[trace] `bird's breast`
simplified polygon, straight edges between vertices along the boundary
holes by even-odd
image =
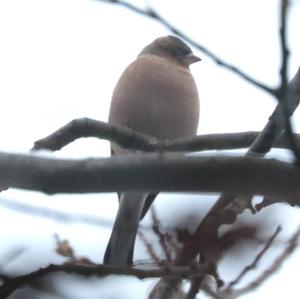
[[[199,103],[197,87],[189,69],[178,65],[170,63],[164,59],[150,55],[146,55],[138,58],[130,65],[126,69],[119,80],[113,94],[109,118],[110,123],[120,126],[126,126],[136,131],[161,139],[172,139],[180,137],[190,136],[196,133],[199,115]]]

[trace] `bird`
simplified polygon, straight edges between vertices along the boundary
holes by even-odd
[[[189,65],[202,60],[194,54],[189,46],[178,37],[169,35],[158,38],[143,48],[135,60],[123,72],[113,91],[108,119],[108,123],[116,126],[128,128],[132,130],[155,138],[159,140],[169,140],[196,135],[199,118],[199,101],[198,90],[194,79],[190,71]],[[119,207],[108,244],[104,256],[103,263],[107,265],[124,266],[132,266],[134,248],[139,222],[146,214],[157,194],[133,191],[119,193]],[[114,143],[111,143],[111,156],[132,154],[132,150],[125,149]]]

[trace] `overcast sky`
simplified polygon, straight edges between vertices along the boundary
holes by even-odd
[[[7,151],[27,153],[34,141],[45,136],[75,118],[86,117],[106,121],[112,92],[117,80],[124,69],[137,55],[142,48],[158,36],[170,34],[162,25],[120,7],[89,0],[1,0],[0,6],[0,97],[2,105],[0,121],[1,151]],[[278,37],[278,1],[270,0],[212,0],[160,1],[147,1],[167,19],[194,39],[207,47],[225,60],[238,66],[252,76],[272,86],[278,84],[280,60]],[[262,129],[276,104],[274,99],[228,71],[217,66],[203,54],[194,50],[203,60],[191,67],[198,86],[201,104],[199,133],[232,132]],[[66,224],[15,213],[2,208],[1,224],[9,230],[2,231],[4,251],[27,240],[28,249],[22,259],[17,259],[9,269],[16,270],[25,258],[29,261],[39,253],[38,264],[45,265],[50,261],[63,261],[58,257],[49,258],[54,246],[52,234],[56,232],[70,240],[82,255],[87,255],[100,262],[109,232],[109,227],[102,228],[80,224]],[[101,217],[111,223],[117,208],[117,202],[113,194],[98,195],[46,196],[39,193],[10,190],[3,193],[3,197],[54,208],[69,212],[78,212]],[[54,156],[65,157],[109,156],[109,143],[91,139],[76,141]],[[300,1],[294,0],[289,17],[289,46],[291,51],[290,78],[294,75],[300,64],[299,22]],[[161,196],[156,202],[167,223],[172,223],[172,218],[165,208],[175,210],[186,197],[176,195],[171,207],[168,196]],[[275,278],[260,289],[259,297],[270,296],[270,291],[275,290],[271,298],[280,298],[287,293],[278,286],[283,280]],[[142,298],[153,282],[141,282],[131,279],[131,284],[136,289],[124,288],[133,294],[124,293],[124,298]],[[292,263],[286,264],[280,275],[291,278]],[[290,229],[297,226],[296,210],[285,227]],[[94,294],[84,295],[77,293],[72,298],[92,298],[102,292],[98,287]],[[190,206],[199,205],[199,196],[190,195]],[[294,121],[296,132],[300,130],[300,117],[297,111]],[[179,210],[185,215],[190,215],[189,204]],[[297,282],[288,281],[288,288],[297,290]],[[111,293],[111,298],[120,298],[121,285],[116,296]],[[95,248],[96,240],[101,240],[100,248]],[[143,1],[131,1],[143,7]],[[82,288],[86,291],[86,284],[77,282]],[[266,215],[272,217],[272,207]],[[105,281],[100,283],[102,288],[106,288]],[[275,225],[278,219],[270,219]],[[292,262],[297,263],[295,255]],[[34,269],[35,265],[27,264]]]

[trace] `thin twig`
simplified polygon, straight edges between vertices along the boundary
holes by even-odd
[[[280,73],[281,83],[280,85],[285,94],[287,90],[288,82],[287,74],[288,74],[289,51],[287,45],[287,39],[286,35],[287,31],[287,16],[289,4],[289,0],[281,0],[280,3],[280,23],[279,34],[280,38],[281,60],[281,64]]]
[[[284,261],[293,253],[296,248],[298,244],[298,240],[300,236],[300,226],[288,242],[288,245],[284,250],[274,261],[271,266],[260,274],[254,281],[250,283],[246,286],[240,289],[233,290],[232,294],[233,294],[232,298],[236,298],[237,297],[253,291],[264,283],[271,275],[275,274],[277,270],[281,267]]]
[[[238,214],[243,212],[246,208],[251,208],[251,200],[252,196],[248,197],[242,196],[237,197],[238,191],[234,192],[226,192],[222,194],[198,226],[193,235],[191,241],[186,243],[177,257],[177,265],[183,265],[190,262],[198,253],[200,244],[202,244],[203,238],[207,238],[209,236],[216,239],[218,229],[222,224],[235,223]],[[279,103],[270,117],[268,122],[262,132],[257,137],[250,147],[246,154],[249,157],[258,154],[262,157],[270,150],[275,141],[281,134],[284,129],[285,124]],[[288,86],[289,93],[288,91],[287,104],[291,115],[298,106],[300,98],[300,67]],[[228,209],[223,209],[228,205]]]
[[[287,15],[289,4],[289,0],[280,0],[280,24],[279,33],[280,41],[281,59],[280,76],[281,82],[278,91],[277,99],[281,105],[282,112],[285,120],[285,132],[287,139],[289,142],[290,146],[293,151],[295,156],[298,163],[300,163],[300,157],[298,149],[292,133],[293,132],[292,127],[290,120],[287,106],[286,101],[286,97],[288,90],[288,81],[287,76],[288,78],[289,56],[289,51],[287,45]]]
[[[153,223],[152,227],[153,231],[157,236],[159,239],[159,243],[165,256],[167,262],[169,265],[172,261],[171,248],[170,250],[169,245],[167,242],[166,234],[164,234],[161,230],[161,224],[159,220],[154,207],[152,207],[151,210],[152,221]]]
[[[273,242],[281,230],[281,227],[279,226],[274,233],[268,240],[264,247],[262,249],[257,255],[251,264],[245,267],[242,272],[238,275],[238,277],[229,283],[226,289],[230,289],[235,285],[239,283],[242,279],[250,270],[254,270],[256,267],[258,263],[267,251],[271,246]]]
[[[141,240],[145,246],[149,255],[154,261],[156,265],[160,266],[164,266],[164,265],[163,261],[159,258],[157,253],[155,252],[154,248],[150,242],[148,240],[141,230],[138,230],[138,234]]]
[[[284,119],[285,125],[285,131],[284,131],[290,146],[294,154],[296,160],[296,164],[300,167],[300,152],[299,147],[293,135],[293,130],[289,114],[289,110],[287,106],[287,101],[286,99],[288,91],[288,77],[289,55],[289,51],[287,45],[287,16],[289,5],[289,0],[280,0],[280,24],[279,33],[280,39],[281,59],[280,76],[281,82],[278,91],[275,95],[279,102]]]
[[[141,9],[126,1],[120,0],[95,0],[95,1],[108,3],[122,6],[134,12],[154,20],[161,24],[173,33],[180,37],[193,46],[202,52],[214,61],[218,65],[226,69],[239,76],[248,82],[270,94],[275,95],[275,90],[265,84],[258,81],[258,80],[251,77],[243,71],[235,66],[227,62],[219,57],[207,48],[202,45],[194,40],[182,31],[177,28],[163,17],[151,7],[147,7],[146,9]]]
[[[62,222],[71,223],[75,222],[80,223],[87,225],[99,226],[111,228],[113,221],[111,220],[102,219],[99,215],[99,217],[77,213],[68,212],[64,212],[60,210],[46,207],[37,206],[26,202],[22,202],[12,199],[8,199],[4,197],[0,197],[0,205],[2,208],[9,209],[16,211],[20,213],[28,214],[31,216],[44,217],[55,221]],[[143,230],[152,231],[152,226],[140,224],[139,227],[143,229]]]
[[[97,217],[95,216],[69,212],[65,212],[55,209],[35,205],[24,202],[17,201],[13,199],[6,199],[3,195],[0,199],[0,204],[1,208],[11,209],[20,213],[25,213],[31,216],[45,217],[52,220],[62,222],[70,222],[68,223],[77,222],[92,225],[98,226],[111,227],[113,222],[109,220],[101,219],[101,217]],[[144,230],[147,227],[143,226]]]

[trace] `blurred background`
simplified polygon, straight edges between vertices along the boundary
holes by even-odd
[[[137,14],[123,7],[94,0],[2,0],[0,4],[0,91],[1,106],[0,128],[1,152],[28,153],[35,141],[46,136],[73,119],[85,117],[106,121],[113,89],[122,71],[138,54],[143,47],[157,37],[170,34],[166,28],[153,20]],[[62,239],[67,239],[78,255],[87,257],[94,262],[101,262],[118,204],[116,194],[53,195],[49,196],[41,193],[12,189],[0,194],[0,218],[1,234],[0,263],[1,271],[7,274],[19,274],[28,272],[51,263],[62,263],[65,258],[55,253],[56,243],[54,233]],[[278,30],[279,1],[269,0],[233,0],[139,1],[129,1],[142,9],[149,5],[175,26],[225,60],[234,64],[253,77],[273,87],[279,83],[280,54]],[[219,67],[202,53],[194,50],[203,60],[191,67],[199,89],[201,107],[198,134],[252,131],[261,131],[277,103],[273,98],[227,70]],[[145,298],[157,280],[150,279],[142,281],[134,278],[110,277],[102,279],[55,275],[49,284],[32,288],[28,287],[13,294],[10,298]],[[196,226],[218,196],[211,194],[161,194],[154,204],[163,227],[178,227],[192,229]],[[299,225],[299,210],[285,205],[273,205],[254,216],[247,212],[238,219],[244,223],[262,223],[261,238],[267,238],[272,234],[278,224],[282,225],[281,243],[265,258],[258,271],[267,266],[286,239]],[[256,292],[243,298],[282,298],[288,288],[291,293],[298,291],[297,270],[299,251],[285,263],[283,268]],[[94,139],[80,139],[57,153],[39,152],[34,155],[76,158],[109,156],[109,146],[107,142]],[[222,260],[220,273],[227,282],[233,279],[259,249],[258,242],[249,242],[241,250],[233,250]],[[299,23],[300,1],[294,0],[291,4],[288,22],[288,44],[291,52],[289,74],[291,79],[300,65]],[[141,260],[149,258],[143,242],[137,240],[135,259]],[[290,156],[287,151],[277,150],[269,154],[277,158],[288,160]],[[293,123],[295,131],[299,132],[300,120],[299,111],[294,114]],[[149,214],[142,222],[145,231],[152,224]],[[157,243],[155,236],[149,236],[150,240]],[[242,260],[237,266],[236,258]]]

